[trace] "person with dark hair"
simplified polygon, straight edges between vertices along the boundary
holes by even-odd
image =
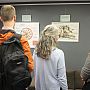
[[[34,68],[35,82],[35,86],[36,90],[68,90],[67,79],[66,74],[65,61],[64,52],[60,49],[56,47],[56,45],[60,35],[60,30],[58,30],[58,28],[54,25],[47,25],[44,29],[39,40],[38,44],[37,44],[35,49],[33,53],[33,57],[35,66]],[[60,89],[61,88],[63,89]]]

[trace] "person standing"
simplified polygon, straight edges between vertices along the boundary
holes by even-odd
[[[84,66],[82,67],[80,75],[83,81],[84,81],[84,86],[83,84],[82,90],[90,90],[90,54],[89,52],[85,62]]]
[[[1,30],[0,31],[0,45],[5,41],[9,39],[10,37],[14,36],[14,32],[13,34],[11,31],[15,32],[14,29],[15,24],[16,20],[16,11],[14,6],[10,5],[3,5],[1,8],[0,15],[2,23],[3,21],[3,26]],[[28,64],[29,72],[32,72],[34,68],[34,64],[32,56],[30,49],[30,47],[26,38],[22,35],[20,39],[20,42],[24,51],[24,53],[28,58]]]
[[[35,64],[34,68],[35,82],[35,86],[36,90],[60,90],[61,87],[62,89],[63,90],[68,90],[67,80],[66,73],[65,61],[64,52],[60,49],[56,47],[56,45],[60,35],[58,28],[54,25],[47,25],[44,29],[39,40],[38,44],[37,44],[35,49],[33,53],[34,64]]]

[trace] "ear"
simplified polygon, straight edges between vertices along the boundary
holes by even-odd
[[[3,19],[0,15],[0,21],[3,21]]]
[[[14,15],[13,19],[14,17],[14,21],[16,21],[16,15]]]

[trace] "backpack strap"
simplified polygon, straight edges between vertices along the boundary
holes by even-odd
[[[22,36],[22,35],[17,33],[13,30],[9,29],[8,30],[2,29],[1,31],[0,29],[0,33],[4,34],[10,32],[15,34],[9,38],[7,38],[9,39],[2,43],[3,44],[9,44],[14,42],[18,42],[18,43],[21,47],[22,49],[22,46],[20,40]]]
[[[22,36],[23,35],[19,34],[16,33],[15,35],[17,39],[18,37],[18,40],[20,40]]]

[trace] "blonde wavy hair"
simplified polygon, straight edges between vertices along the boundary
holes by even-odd
[[[48,59],[51,53],[52,50],[53,49],[51,48],[56,46],[57,40],[56,39],[58,35],[59,37],[60,32],[59,34],[59,29],[54,25],[50,24],[52,25],[47,25],[42,32],[41,36],[37,45],[36,44],[36,49],[35,49],[38,57],[40,57],[44,59]]]

